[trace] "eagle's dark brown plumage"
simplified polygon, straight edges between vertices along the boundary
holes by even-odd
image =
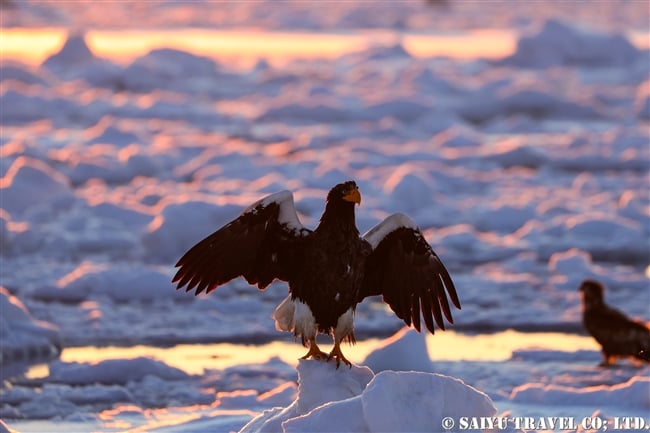
[[[453,323],[449,300],[460,310],[460,303],[453,283],[446,269],[415,224],[403,214],[395,214],[387,218],[363,236],[359,235],[355,222],[355,204],[360,204],[361,198],[356,182],[348,181],[335,186],[328,192],[325,210],[316,229],[312,231],[302,226],[297,216],[291,192],[285,191],[265,197],[252,205],[237,218],[193,246],[175,265],[179,268],[173,280],[178,289],[186,286],[186,291],[209,292],[240,275],[263,291],[275,278],[288,282],[290,295],[274,312],[277,329],[294,332],[309,350],[304,358],[333,359],[350,364],[341,352],[340,341],[354,341],[352,318],[357,304],[368,296],[379,295],[406,324],[420,330],[421,316],[428,331],[434,333],[434,322],[444,330],[443,315],[449,323]],[[334,334],[334,348],[330,354],[323,353],[315,343],[317,332]]]
[[[618,357],[631,357],[644,361],[648,361],[647,356],[642,353],[650,350],[650,330],[642,323],[631,320],[621,312],[607,305],[604,301],[604,287],[600,282],[593,280],[584,280],[579,289],[582,293],[583,305],[583,324],[585,328],[601,346],[603,359],[601,365],[605,366],[610,365]]]

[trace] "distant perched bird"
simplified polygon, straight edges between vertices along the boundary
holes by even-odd
[[[273,315],[278,330],[290,331],[301,338],[303,346],[310,348],[303,359],[312,358],[326,360],[335,359],[337,368],[341,361],[351,365],[341,352],[340,343],[345,340],[354,344],[353,316],[357,304],[368,296],[381,295],[397,316],[420,331],[421,313],[427,329],[434,334],[434,321],[444,330],[443,314],[450,324],[453,320],[447,295],[459,310],[460,303],[450,275],[417,226],[405,215],[394,213],[361,237],[355,223],[355,204],[360,204],[361,196],[355,181],[347,181],[333,187],[328,193],[326,206],[317,228],[313,231],[304,227],[299,221],[291,192],[285,191],[270,195],[252,204],[237,218],[193,246],[175,265],[180,268],[173,279],[179,289],[185,286],[187,293],[195,288],[195,295],[205,291],[209,293],[230,280],[240,275],[263,291],[274,279],[288,281],[290,295],[277,307]],[[334,346],[330,354],[323,353],[315,343],[318,332],[333,335]]]
[[[645,361],[650,361],[647,356],[647,352],[650,351],[650,330],[642,323],[631,320],[619,311],[606,305],[603,298],[604,288],[600,282],[588,279],[583,281],[579,289],[582,293],[583,303],[583,324],[585,328],[595,339],[601,345],[603,358],[601,366],[608,366],[618,357],[631,357]]]

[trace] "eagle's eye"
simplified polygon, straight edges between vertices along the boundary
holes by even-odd
[[[359,204],[361,203],[361,195],[357,186],[355,182],[350,182],[350,184],[346,184],[346,187],[343,192],[342,196],[343,200]]]

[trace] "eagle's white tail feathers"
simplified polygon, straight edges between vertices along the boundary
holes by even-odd
[[[308,305],[298,300],[292,300],[290,296],[283,300],[281,304],[276,308],[272,316],[275,321],[276,330],[283,331],[293,332],[295,337],[301,337],[304,345],[307,340],[315,338],[317,331],[317,325],[314,317]]]
[[[354,313],[351,307],[342,315],[338,319],[336,327],[334,331],[335,342],[340,342],[346,339],[352,344],[355,343],[354,332],[354,327],[353,323]]]
[[[295,324],[294,322],[295,304],[291,299],[291,296],[287,296],[278,306],[273,313],[272,317],[275,321],[275,326],[276,330],[281,331],[293,332]]]

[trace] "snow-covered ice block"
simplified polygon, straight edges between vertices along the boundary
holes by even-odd
[[[432,371],[432,365],[428,355],[425,334],[419,333],[413,329],[404,327],[390,338],[384,341],[382,345],[369,354],[362,363],[376,372],[387,370],[402,371],[419,371],[428,372]]]
[[[48,206],[56,207],[71,203],[75,199],[69,185],[69,179],[42,161],[26,157],[19,157],[12,164],[4,177],[0,179],[0,196],[2,196],[2,206],[11,216],[20,215],[31,207],[40,206]]]
[[[634,376],[626,382],[611,386],[604,385],[576,388],[552,384],[546,385],[535,383],[524,384],[513,389],[510,398],[513,402],[521,403],[551,405],[555,406],[562,405],[599,407],[604,406],[621,405],[625,407],[633,407],[650,409],[650,377]]]
[[[370,432],[392,431],[397,432],[442,431],[442,419],[446,417],[458,419],[462,416],[492,416],[497,412],[490,398],[485,394],[465,384],[461,380],[438,374],[418,372],[403,372],[385,371],[376,376],[361,396],[364,416]]]
[[[264,412],[243,427],[239,432],[323,432],[368,432],[391,431],[395,432],[440,431],[443,417],[478,416],[494,416],[496,409],[488,396],[457,379],[433,373],[384,371],[374,376],[370,368],[357,366],[336,368],[334,363],[301,360],[298,365],[299,383],[298,398],[287,408],[275,408]]]
[[[72,69],[82,64],[94,61],[96,58],[89,48],[85,40],[85,36],[82,32],[69,35],[61,50],[47,58],[44,62],[42,66],[54,71]]]
[[[475,210],[475,215],[471,215],[475,227],[481,231],[492,231],[503,234],[514,233],[527,222],[534,219],[536,215],[534,209],[530,206],[516,206],[505,204],[494,203],[486,209],[484,208],[479,208]]]
[[[198,241],[236,217],[241,210],[241,206],[229,205],[220,206],[209,202],[194,200],[184,202],[167,204],[149,226],[148,232],[144,234],[142,240],[147,253],[152,260],[160,260],[166,262],[176,261],[182,255],[183,251],[189,248]]]
[[[10,294],[6,288],[0,286],[0,332],[0,365],[16,362],[27,362],[46,359],[58,355],[62,346],[59,330],[52,324],[34,319],[21,301],[16,297]]]
[[[597,254],[609,256],[613,254],[627,254],[646,258],[649,250],[648,244],[640,239],[644,235],[642,225],[635,221],[627,220],[623,218],[611,219],[599,216],[576,216],[569,219],[564,227],[568,230],[564,237],[570,240],[576,247],[591,252],[592,256]]]
[[[110,384],[126,384],[131,381],[140,381],[152,376],[169,381],[189,379],[189,375],[181,370],[154,359],[143,357],[129,359],[110,359],[94,363],[82,363],[57,361],[50,365],[50,381],[56,383],[63,383],[71,385]]]
[[[33,72],[30,68],[25,65],[7,60],[5,60],[0,68],[0,75],[3,80],[15,80],[27,84],[46,84],[45,79]]]
[[[119,72],[119,67],[107,60],[95,56],[88,46],[85,37],[84,33],[72,33],[68,37],[61,50],[47,58],[42,65],[43,68],[48,70],[64,79],[82,79],[95,86],[104,86],[114,83]]]
[[[495,144],[495,149],[488,152],[483,156],[483,160],[493,162],[498,165],[505,168],[515,167],[519,166],[536,168],[542,166],[548,161],[548,157],[543,150],[538,147],[532,146],[517,140],[511,140],[507,141],[501,141]]]
[[[232,408],[234,409],[242,407],[249,407],[255,405],[257,401],[258,394],[257,390],[249,389],[247,390],[240,390],[217,393],[217,398],[219,401],[219,406],[223,408]]]
[[[513,55],[503,60],[502,64],[530,68],[544,68],[559,65],[576,65],[594,67],[628,66],[641,58],[640,53],[623,35],[613,34],[612,35],[600,33],[583,31],[556,20],[548,20],[540,32],[531,36],[523,36],[518,40],[516,51]]]
[[[543,91],[536,88],[519,85],[515,83],[505,88],[496,90],[492,88],[492,83],[489,83],[477,91],[474,96],[461,103],[457,112],[468,121],[476,123],[486,122],[504,116],[520,115],[535,119],[601,119],[603,115],[596,106],[575,99],[553,91]],[[531,154],[543,162],[543,154],[539,151]],[[525,152],[531,153],[531,149]]]
[[[389,197],[391,201],[395,203],[402,209],[406,211],[414,211],[421,207],[423,203],[427,204],[433,201],[434,192],[431,178],[416,167],[408,164],[406,164],[396,168],[384,184],[384,191]]]
[[[283,431],[282,425],[285,421],[308,414],[315,408],[337,401],[349,399],[360,394],[373,377],[373,373],[369,368],[354,366],[350,369],[344,368],[337,369],[335,363],[326,363],[319,361],[310,361],[300,360],[298,367],[299,385],[297,398],[292,404],[285,408],[275,408],[264,412],[242,428],[240,432],[274,432]]]
[[[119,84],[127,89],[138,92],[149,92],[161,88],[175,87],[190,91],[193,87],[207,86],[216,79],[218,72],[218,67],[211,59],[172,48],[161,48],[153,50],[144,56],[138,58],[130,65],[121,72]]]
[[[574,275],[576,274],[585,278],[594,274],[592,261],[589,253],[576,248],[572,248],[562,252],[555,253],[550,257],[548,267],[551,272],[567,275]]]
[[[285,405],[287,405],[297,397],[297,386],[292,382],[286,382],[277,387],[258,396],[257,401],[270,407]]]
[[[88,144],[109,144],[114,145],[120,148],[134,143],[139,144],[143,142],[137,133],[120,126],[117,119],[112,116],[105,116],[95,125],[85,131],[86,139]]]
[[[166,299],[183,296],[171,288],[169,274],[157,268],[139,265],[121,264],[115,264],[110,266],[86,261],[82,263],[73,271],[59,280],[56,287],[52,286],[43,286],[33,290],[33,296],[43,301],[80,302],[88,298],[101,297],[109,298],[116,302],[148,301],[158,299]]]

